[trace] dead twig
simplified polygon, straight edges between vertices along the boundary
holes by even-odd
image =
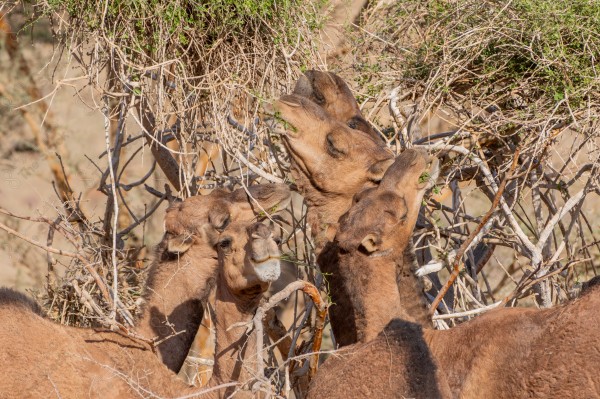
[[[488,211],[481,220],[477,227],[463,243],[457,252],[452,268],[452,272],[448,280],[442,287],[432,303],[429,311],[431,315],[433,315],[442,299],[457,278],[461,270],[462,259],[469,245],[477,235],[480,232],[496,210],[499,204],[507,182],[509,181],[517,165],[520,151],[518,149],[513,157],[513,162],[510,169],[504,179],[501,183],[497,191],[491,206]]]

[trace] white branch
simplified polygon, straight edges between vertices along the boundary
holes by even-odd
[[[107,99],[105,99],[105,105],[102,110],[105,119],[104,123],[105,133],[105,139],[107,152],[108,164],[111,180],[111,188],[113,211],[112,246],[113,285],[113,318],[116,318],[117,313],[118,279],[117,256],[117,241],[118,221],[119,211],[116,185],[115,172],[113,168],[113,158],[110,143],[110,119]],[[118,148],[116,144],[114,148]]]
[[[536,246],[536,249],[541,252],[546,242],[549,238],[554,228],[563,217],[574,207],[582,200],[586,193],[587,189],[586,187],[578,192],[568,200],[565,204],[549,221],[541,232],[539,236],[539,240]]]
[[[501,305],[502,301],[497,302],[490,305],[471,310],[463,312],[448,314],[439,314],[432,316],[432,320],[436,320],[449,319],[469,316],[474,315],[488,311],[493,309]]]

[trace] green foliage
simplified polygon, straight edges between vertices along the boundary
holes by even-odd
[[[524,109],[525,113],[535,111],[532,107],[541,106],[537,101],[557,107],[558,113],[583,107],[590,97],[598,92],[599,86],[596,63],[600,54],[600,3],[592,0],[576,0],[565,2],[550,0],[515,0],[510,2],[462,0],[453,1],[437,0],[410,0],[407,2],[422,5],[426,11],[424,19],[426,38],[409,58],[405,77],[418,80],[426,80],[435,76],[433,89],[444,92],[454,91],[463,94],[494,94],[495,98],[503,98],[499,105],[504,109]],[[528,99],[525,103],[515,101],[515,96],[522,96]],[[454,66],[454,71],[444,70],[450,65]]]
[[[297,17],[302,16],[312,28],[319,27],[320,21],[316,14],[307,13],[300,0],[239,0],[213,0],[207,1],[179,0],[174,1],[158,0],[111,0],[106,3],[89,0],[50,0],[37,6],[47,14],[67,12],[77,27],[85,28],[86,33],[106,33],[120,45],[134,51],[145,53],[153,58],[168,45],[175,45],[184,52],[191,43],[200,43],[208,48],[232,37],[243,35],[267,34],[274,35],[274,41],[281,41],[284,36],[296,36]]]

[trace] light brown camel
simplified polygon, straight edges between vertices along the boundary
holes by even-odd
[[[295,96],[283,96],[275,105],[279,117],[291,125],[286,127],[285,139],[293,161],[292,166],[297,185],[309,205],[308,214],[312,232],[316,243],[316,253],[328,252],[328,248],[336,234],[338,219],[352,206],[352,197],[366,188],[375,187],[387,169],[394,161],[391,154],[361,132],[351,129],[336,121],[320,107],[308,99]],[[329,284],[333,304],[328,311],[337,345],[344,346],[358,342],[356,327],[354,322],[343,309],[344,304],[350,302],[349,294],[345,287],[342,273],[338,268],[338,262],[322,262],[319,258],[319,265]],[[313,80],[311,84],[318,84],[328,105],[334,100],[344,102],[355,101],[349,92],[350,97],[331,95],[337,91],[332,85],[335,81],[320,73],[313,76],[321,76],[320,80]],[[408,270],[416,270],[417,266],[411,244],[406,249],[403,262],[412,266],[397,271],[404,274],[397,279],[403,292],[403,284],[412,284],[412,277],[408,278]],[[410,316],[426,325],[431,323],[418,307],[409,309],[415,313]],[[342,150],[329,149],[337,145]],[[374,177],[372,173],[374,169],[378,172]]]
[[[307,70],[298,80],[292,94],[298,95],[309,99],[321,107],[333,118],[345,124],[350,128],[362,131],[368,134],[377,143],[383,146],[385,144],[383,138],[375,130],[372,126],[364,117],[354,96],[345,81],[335,74],[331,72],[312,70]]]
[[[450,330],[438,331],[426,328],[409,320],[407,306],[422,306],[418,289],[399,292],[396,284],[389,284],[397,275],[394,264],[400,259],[409,235],[403,229],[413,226],[419,205],[413,200],[430,174],[427,157],[415,151],[406,151],[388,170],[379,188],[363,193],[341,221],[336,243],[347,287],[352,290],[351,303],[345,311],[358,315],[358,330],[366,342],[347,347],[326,361],[311,384],[309,398],[345,398],[349,395],[360,397],[395,398],[403,397],[424,398],[563,398],[600,397],[600,377],[595,367],[600,363],[600,315],[597,310],[600,305],[600,288],[592,285],[579,299],[556,308],[543,310],[516,308],[494,310]],[[374,330],[386,324],[377,336]]]
[[[144,294],[145,301],[140,318],[136,324],[137,330],[142,336],[162,341],[158,347],[158,356],[170,369],[176,372],[180,369],[187,355],[203,317],[202,302],[206,300],[214,283],[211,279],[217,266],[217,253],[214,246],[220,233],[229,223],[237,221],[241,222],[254,220],[257,214],[267,212],[272,213],[287,206],[292,195],[286,185],[266,184],[241,188],[231,192],[219,189],[206,196],[195,196],[173,205],[168,209],[165,218],[165,234],[161,242],[157,247],[155,263],[151,264]],[[178,252],[179,247],[185,247],[193,243],[187,252]]]
[[[119,333],[104,330],[84,329],[58,325],[40,316],[39,310],[29,299],[9,289],[0,289],[0,316],[3,321],[0,326],[0,360],[6,367],[0,380],[0,392],[2,396],[28,398],[55,397],[64,398],[85,397],[98,398],[159,397],[188,395],[203,390],[189,388],[159,361],[148,344],[126,337]],[[223,232],[219,242],[219,266],[216,279],[218,312],[215,316],[217,343],[215,373],[209,384],[216,389],[202,397],[214,398],[228,396],[235,389],[230,386],[227,394],[216,388],[219,384],[240,381],[251,378],[244,368],[255,356],[252,338],[248,339],[244,328],[228,329],[238,323],[245,323],[251,318],[270,282],[279,276],[279,252],[270,230],[262,224],[234,223]],[[177,249],[187,253],[195,243],[189,242]]]
[[[376,186],[387,168],[393,161],[393,154],[378,144],[362,131],[353,129],[334,119],[319,106],[307,98],[296,95],[284,95],[274,105],[277,116],[284,120],[286,129],[284,140],[292,161],[292,175],[299,190],[308,204],[308,219],[315,242],[317,254],[330,241],[334,238],[339,217],[350,207],[353,195],[365,188]]]
[[[339,346],[371,341],[393,317],[400,317],[427,326],[429,322],[422,286],[414,272],[417,266],[410,254],[412,234],[418,215],[423,196],[427,188],[431,187],[437,177],[438,169],[438,160],[418,150],[405,150],[387,171],[379,187],[366,190],[356,195],[354,204],[347,213],[340,218],[340,227],[335,240],[319,255],[318,262],[322,269],[336,271],[335,287],[330,287],[335,305],[332,309],[332,326]],[[391,236],[395,239],[393,248],[386,248],[383,252],[374,250],[380,236]],[[381,301],[378,292],[386,292],[390,294],[385,296],[386,308],[377,304]],[[349,249],[358,247],[360,253],[372,253],[372,257],[364,258]],[[402,186],[397,189],[394,185],[396,176]],[[373,196],[381,203],[371,207],[366,206],[374,203]],[[397,217],[398,223],[387,223]],[[365,242],[355,242],[357,236]],[[395,194],[400,188],[402,195]],[[404,295],[411,299],[407,302]]]
[[[219,278],[221,282],[217,287],[215,305],[213,317],[216,331],[215,364],[209,386],[213,386],[231,381],[250,382],[256,369],[256,334],[246,335],[245,330],[251,322],[257,308],[270,283],[276,280],[280,274],[280,253],[270,228],[260,223],[256,223],[246,229],[249,239],[233,234],[224,233],[218,243],[219,257],[224,264],[236,264],[237,268],[219,267]],[[234,392],[234,387],[225,391],[224,396],[228,396]],[[232,226],[231,230],[235,232],[244,226]],[[238,328],[231,328],[237,324]],[[246,392],[246,396],[252,396]]]

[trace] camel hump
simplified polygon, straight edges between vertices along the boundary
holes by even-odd
[[[43,315],[42,310],[38,303],[32,298],[22,293],[10,288],[4,287],[0,287],[0,306],[20,306],[25,308],[41,316]]]
[[[586,295],[597,289],[596,287],[600,286],[600,276],[596,276],[594,277],[588,281],[583,283],[582,285],[581,294],[579,295]]]

